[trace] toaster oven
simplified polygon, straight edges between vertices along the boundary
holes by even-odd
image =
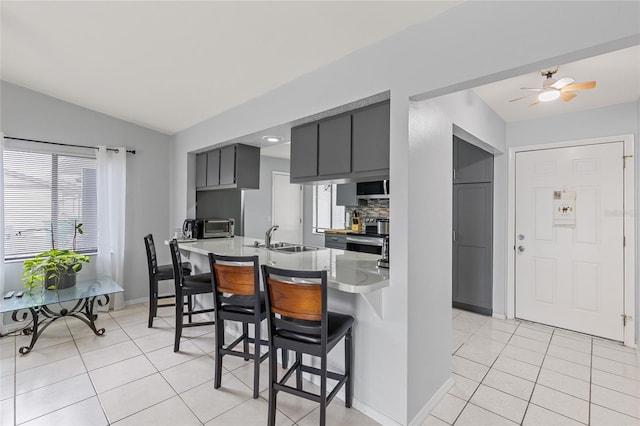
[[[215,238],[234,237],[235,231],[235,222],[233,218],[226,219],[202,219],[202,224],[199,228],[199,230],[202,234],[199,238]]]

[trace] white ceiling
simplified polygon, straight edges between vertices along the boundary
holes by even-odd
[[[640,45],[567,64],[559,64],[559,70],[555,77],[571,76],[578,82],[595,80],[597,83],[595,89],[583,90],[574,92],[577,96],[569,102],[557,101],[543,103],[533,106],[528,106],[535,100],[535,96],[515,102],[508,101],[534,92],[521,91],[520,87],[541,87],[544,78],[539,71],[482,86],[473,89],[487,104],[507,122],[535,119],[551,115],[573,112],[640,100]]]
[[[1,75],[4,80],[168,134],[173,134],[269,91],[291,80],[455,6],[459,2],[433,2],[359,1],[347,2],[197,1],[51,2],[1,1]],[[528,94],[519,87],[539,87],[545,78],[536,72],[475,88],[475,92],[508,123],[638,100],[640,96],[640,46],[631,48],[559,66],[558,77],[570,76],[579,81],[597,80],[596,89],[575,92],[578,96],[568,103],[557,101],[529,107],[534,97],[515,102],[507,101]],[[261,132],[243,137],[242,142],[265,147]],[[290,122],[265,131],[288,139]],[[284,156],[283,147],[271,155]]]
[[[199,1],[133,1],[115,2],[1,1],[1,75],[3,80],[168,134],[173,134],[269,91],[289,81],[438,14],[458,4],[454,2],[412,1],[291,2]]]

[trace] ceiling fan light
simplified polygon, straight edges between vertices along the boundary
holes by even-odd
[[[548,90],[550,91],[545,91],[539,94],[538,96],[538,100],[542,102],[547,102],[555,100],[559,98],[560,96],[560,91],[556,90]]]

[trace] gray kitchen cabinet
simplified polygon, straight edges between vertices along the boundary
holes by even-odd
[[[318,172],[318,123],[313,123],[293,128],[291,129],[290,176],[292,180],[299,178],[305,178],[317,176]]]
[[[249,189],[259,189],[260,165],[260,148],[241,144],[235,144],[212,150],[206,153],[198,154],[196,158],[196,190],[203,190],[230,189],[236,188]],[[201,185],[203,174],[205,177],[206,185]],[[206,158],[206,162],[202,159]]]
[[[336,193],[336,205],[341,206],[357,206],[358,202],[356,197],[357,193],[357,183],[347,183],[345,184],[340,184],[336,185],[337,190]]]
[[[318,131],[318,175],[322,176],[351,173],[351,115],[347,114],[320,121]]]
[[[468,183],[489,182],[493,182],[493,155],[486,151],[463,140],[456,136],[452,136],[454,145],[453,154],[454,184],[461,183]]]
[[[196,155],[196,188],[201,188],[207,186],[207,152],[201,153]]]
[[[346,250],[346,235],[341,234],[325,233],[325,247],[330,248]]]
[[[220,184],[220,150],[214,150],[207,153],[206,174],[206,187],[217,186]]]
[[[390,134],[390,105],[388,101],[383,103],[374,105],[353,113],[352,132],[353,172],[361,172],[386,169],[389,170]]]
[[[220,153],[220,185],[231,185],[235,183],[236,179],[236,145],[232,145],[221,148],[219,151]]]
[[[390,103],[386,101],[300,126],[291,129],[291,139],[290,182],[295,183],[365,181],[388,179],[389,173]]]

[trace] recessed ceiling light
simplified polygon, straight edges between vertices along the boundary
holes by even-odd
[[[275,136],[263,136],[262,139],[266,141],[272,143],[279,142],[283,139],[282,138]]]

